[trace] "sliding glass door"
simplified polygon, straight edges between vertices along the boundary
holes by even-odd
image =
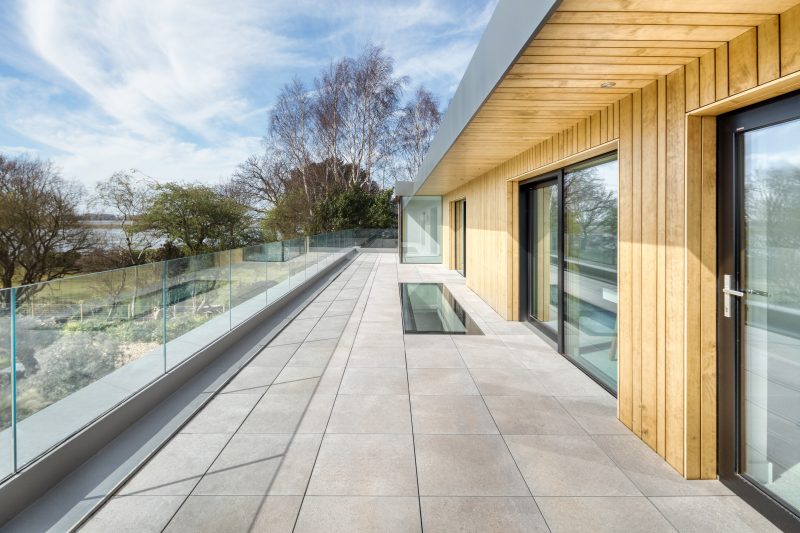
[[[564,169],[565,198],[564,215],[565,220],[564,251],[565,275],[564,350],[567,355],[610,389],[617,390],[617,241],[618,167],[616,155]]]
[[[616,153],[563,169],[553,174],[522,185],[520,196],[521,232],[524,246],[521,287],[526,296],[523,311],[528,321],[556,341],[561,352],[610,391],[617,391],[617,242],[618,167]]]

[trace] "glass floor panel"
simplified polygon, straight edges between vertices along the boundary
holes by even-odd
[[[482,332],[442,283],[400,283],[404,333],[409,334],[460,334],[483,335]]]

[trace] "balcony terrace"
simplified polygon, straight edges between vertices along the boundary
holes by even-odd
[[[774,526],[717,481],[686,481],[616,419],[616,400],[521,323],[505,321],[465,285],[463,277],[438,265],[400,265],[396,254],[360,253],[349,265],[194,416],[79,528],[84,532],[169,531],[615,531],[770,531]],[[485,335],[404,335],[398,282],[443,282]]]

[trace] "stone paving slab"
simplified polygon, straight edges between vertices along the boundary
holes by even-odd
[[[361,254],[203,410],[83,527],[84,531],[175,531],[364,532],[711,531],[721,523],[726,533],[775,530],[767,521],[717,481],[686,481],[616,419],[616,400],[557,353],[523,324],[506,322],[466,286],[463,277],[438,265],[400,265],[395,254]],[[403,335],[398,285],[400,281],[442,281],[484,332],[483,336]]]

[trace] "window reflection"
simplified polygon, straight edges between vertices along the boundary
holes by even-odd
[[[564,292],[564,321],[565,353],[613,390],[617,389],[617,243],[618,163],[615,155],[566,169],[564,175],[565,199],[564,210]]]
[[[441,196],[415,196],[403,199],[402,212],[402,261],[406,263],[440,263],[441,259],[442,201]]]
[[[530,248],[534,257],[532,278],[529,284],[529,306],[531,318],[551,329],[554,335],[558,328],[558,271],[559,201],[557,184],[553,184],[536,188],[532,191],[530,211],[533,215]]]
[[[800,259],[800,160],[797,155],[800,119],[744,133],[744,241],[743,288],[748,291],[744,299],[744,327],[742,344],[743,414],[743,456],[745,473],[796,509],[800,509],[800,276],[796,273]]]

